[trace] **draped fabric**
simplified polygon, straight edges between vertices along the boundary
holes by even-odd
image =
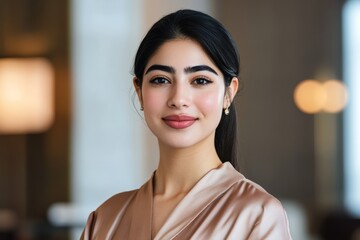
[[[139,189],[115,195],[102,204],[98,209],[90,214],[81,238],[85,240],[96,239],[156,240],[169,239],[179,240],[190,239],[217,239],[258,240],[262,239],[273,240],[291,240],[286,213],[280,202],[257,184],[247,179],[233,168],[230,163],[224,163],[220,167],[210,171],[200,179],[185,197],[178,204],[155,236],[151,237],[153,194],[153,180],[154,176]]]

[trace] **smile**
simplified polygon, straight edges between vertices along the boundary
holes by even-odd
[[[170,127],[176,129],[183,129],[189,127],[193,124],[199,119],[194,117],[183,115],[171,115],[163,118],[161,119]]]

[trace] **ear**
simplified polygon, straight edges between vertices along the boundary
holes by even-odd
[[[140,81],[137,77],[134,77],[133,80],[133,84],[139,100],[141,107],[143,106],[142,95]]]
[[[229,86],[227,87],[226,87],[224,103],[224,109],[229,107],[231,104],[238,90],[239,81],[238,78],[234,77],[233,77]]]

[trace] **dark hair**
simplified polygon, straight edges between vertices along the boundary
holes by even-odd
[[[178,38],[191,39],[199,43],[207,54],[221,71],[224,77],[225,86],[229,86],[233,77],[237,77],[239,73],[239,55],[235,44],[230,34],[223,26],[220,22],[208,15],[194,10],[180,10],[165,16],[153,25],[142,41],[136,54],[134,66],[134,73],[137,79],[137,83],[141,88],[143,75],[147,64],[150,58],[161,45],[167,41]],[[238,169],[238,164],[236,154],[236,135],[237,131],[236,126],[236,114],[234,105],[229,106],[230,114],[226,115],[223,113],[215,134],[215,147],[218,155],[222,162],[231,162],[234,167]]]

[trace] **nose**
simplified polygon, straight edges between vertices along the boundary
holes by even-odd
[[[168,106],[171,108],[180,109],[184,108],[189,107],[190,101],[190,91],[183,84],[175,83],[172,88],[170,92],[170,95],[168,101]]]

